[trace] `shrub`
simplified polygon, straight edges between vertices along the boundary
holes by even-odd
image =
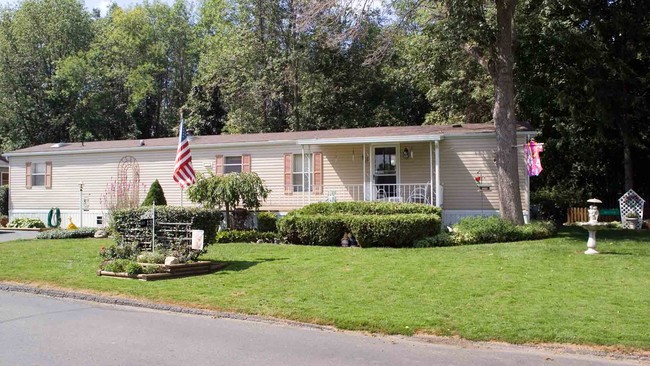
[[[17,218],[13,220],[12,220],[8,227],[13,228],[45,228],[45,224],[39,219],[29,218]]]
[[[425,238],[418,240],[414,243],[414,247],[418,248],[439,247],[443,247],[450,246],[454,245],[453,240],[451,235],[445,232],[442,232],[435,236]]]
[[[467,244],[484,243],[505,242],[540,239],[552,236],[555,232],[555,226],[551,221],[541,222],[534,222],[530,224],[521,226],[516,226],[508,221],[496,216],[489,217],[470,217],[464,218],[453,227],[452,241],[456,244]]]
[[[433,236],[439,233],[440,229],[440,219],[438,215],[416,214],[401,214],[397,215],[346,215],[345,221],[350,232],[352,232],[361,247],[409,247],[413,246],[416,240],[429,236]]]
[[[262,232],[255,230],[224,230],[217,233],[216,238],[216,243],[255,243],[261,240],[262,242],[267,243],[274,243],[276,237],[275,233],[269,232]]]
[[[135,262],[131,261],[126,264],[124,268],[124,272],[125,272],[130,276],[135,276],[143,272],[143,267],[139,264]]]
[[[136,247],[129,245],[123,246],[119,246],[114,244],[107,248],[102,247],[100,251],[100,255],[104,260],[125,259],[131,260],[135,259],[137,252]]]
[[[360,202],[336,202],[332,203],[324,202],[311,204],[297,210],[292,211],[290,214],[314,214],[329,215],[339,213],[362,215],[382,215],[405,214],[424,214],[441,215],[441,208],[423,204],[407,203],[381,202]]]
[[[126,267],[129,263],[132,263],[132,261],[128,259],[116,259],[104,263],[101,268],[106,271],[117,273],[124,272]]]
[[[137,256],[137,262],[142,263],[160,264],[164,264],[166,256],[166,254],[162,252],[156,251],[154,252],[144,252]]]
[[[164,192],[157,178],[151,185],[146,197],[143,202],[141,206],[152,206],[154,203],[158,206],[166,206],[167,202],[165,197]]]
[[[58,229],[45,231],[38,234],[37,239],[63,239],[84,238],[88,238],[93,237],[97,229],[95,228],[80,228],[76,230],[68,230]]]
[[[219,211],[214,209],[191,208],[168,206],[156,206],[156,222],[192,222],[192,229],[204,230],[205,245],[213,243],[219,225],[223,217]],[[139,231],[141,217],[152,209],[148,207],[141,207],[139,208],[117,210],[114,214],[113,220],[115,225],[116,237],[117,241],[122,241],[122,236],[128,232],[136,232],[139,236],[136,240],[140,242],[152,240],[150,231]]]
[[[4,215],[8,215],[9,203],[9,187],[6,185],[2,185],[4,186],[0,186],[0,216]]]
[[[270,212],[257,212],[257,227],[260,232],[273,232],[277,231],[277,214]]]
[[[351,232],[362,247],[382,246],[403,247],[412,246],[415,241],[424,237],[437,235],[440,228],[440,208],[419,204],[392,203],[386,202],[338,202],[336,203],[316,203],[294,211],[278,221],[278,230],[281,236],[291,243],[313,245],[339,245],[344,233]]]
[[[142,266],[142,273],[145,274],[152,274],[157,273],[164,272],[164,267],[158,266]]]
[[[582,206],[587,198],[584,189],[575,189],[570,187],[558,186],[543,187],[531,192],[531,202],[538,210],[537,218],[545,220],[550,220],[558,224],[566,223],[567,215],[567,209],[570,207],[578,207]],[[533,207],[530,208],[532,212]]]
[[[340,245],[340,241],[346,231],[348,231],[343,215],[312,215],[290,214],[278,221],[278,230],[280,235],[289,243],[310,245],[320,245],[331,246]]]

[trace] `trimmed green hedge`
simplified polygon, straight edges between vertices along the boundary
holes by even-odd
[[[312,245],[325,245],[338,246],[345,232],[351,232],[361,247],[411,247],[416,240],[439,233],[441,221],[440,214],[440,208],[419,204],[392,203],[386,202],[341,202],[339,203],[316,203],[290,213],[278,222],[279,233],[290,243]]]
[[[276,238],[276,234],[272,232],[263,232],[255,230],[224,230],[216,233],[216,243],[256,243],[260,240],[265,243],[274,243]]]
[[[412,247],[417,240],[426,237],[435,235],[440,232],[440,217],[436,215],[418,214],[401,214],[399,215],[350,215],[346,217],[346,223],[349,229],[353,234],[361,247]]]
[[[2,185],[4,186],[0,186],[0,216],[6,215],[10,214],[8,213],[9,205],[9,187],[6,185]]]
[[[441,215],[441,208],[428,205],[412,203],[376,202],[360,202],[338,202],[332,203],[324,202],[311,204],[297,210],[292,211],[290,214],[312,214],[330,215],[338,213],[358,215],[383,215],[406,214],[424,214]]]
[[[204,230],[205,245],[215,243],[215,237],[217,229],[223,218],[222,212],[214,209],[175,207],[173,206],[156,206],[156,222],[163,222],[178,223],[189,222],[193,222],[192,229]],[[113,219],[115,230],[120,236],[130,230],[140,227],[140,220],[142,216],[151,211],[151,207],[140,207],[137,208],[118,210],[114,213]],[[147,238],[143,240],[151,240]]]
[[[95,228],[80,228],[75,230],[69,230],[59,229],[44,231],[40,233],[37,237],[39,239],[60,239],[83,238],[88,238],[93,237],[97,229]]]
[[[278,221],[278,230],[281,236],[285,238],[289,243],[298,244],[312,245],[335,246],[339,245],[344,233],[348,230],[346,224],[346,217],[340,214],[334,215],[310,215],[296,214],[292,212]]]

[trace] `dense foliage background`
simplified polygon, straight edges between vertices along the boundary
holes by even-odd
[[[181,109],[198,134],[238,133],[469,122],[490,122],[495,90],[488,73],[490,65],[481,65],[476,56],[482,41],[489,43],[495,36],[493,4],[475,0],[394,0],[386,3],[324,0],[205,0],[195,3],[180,0],[171,5],[154,1],[123,9],[115,5],[105,14],[85,8],[79,0],[26,0],[14,6],[0,8],[0,152],[48,142],[174,136]],[[650,75],[650,2],[639,0],[519,0],[515,17],[515,81],[518,120],[530,122],[541,134],[537,139],[546,143],[543,175],[531,179],[538,200],[577,202],[593,195],[604,199],[609,207],[629,187],[648,198],[650,194],[650,139],[648,95]]]

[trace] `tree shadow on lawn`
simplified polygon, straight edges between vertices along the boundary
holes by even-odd
[[[277,261],[283,261],[289,258],[260,258],[253,261],[219,261],[220,263],[224,263],[226,266],[218,272],[236,272],[245,270],[257,265],[261,263]]]

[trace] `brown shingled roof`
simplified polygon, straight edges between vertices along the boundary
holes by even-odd
[[[449,125],[399,126],[326,130],[293,132],[217,135],[198,136],[190,143],[195,146],[226,144],[276,142],[290,142],[300,140],[315,139],[383,137],[388,136],[464,134],[495,133],[495,128],[492,123],[485,124],[462,124],[461,127]],[[60,147],[53,147],[53,143],[48,143],[17,150],[11,153],[27,153],[60,151],[58,152],[85,150],[83,151],[110,149],[133,148],[141,146],[140,141],[143,141],[145,147],[176,147],[178,140],[176,136],[175,137],[161,138],[138,140],[127,140],[97,141],[81,143],[67,143]],[[528,126],[522,124],[517,129],[521,131],[533,130]]]

